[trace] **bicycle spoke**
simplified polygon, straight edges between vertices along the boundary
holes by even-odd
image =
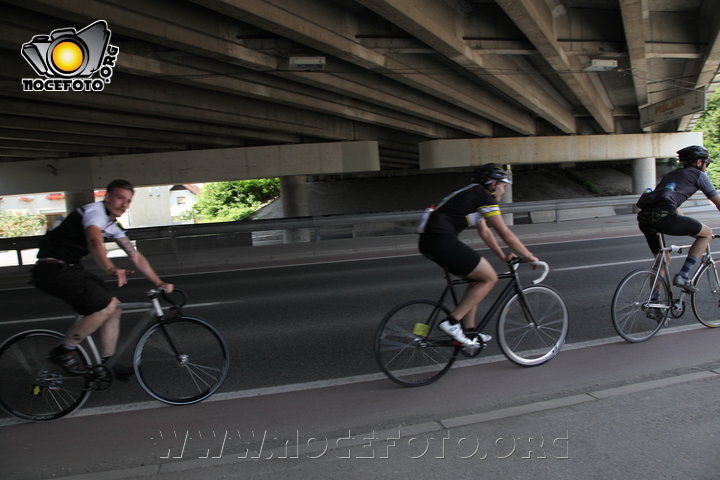
[[[432,325],[431,319],[436,317],[439,312],[448,313],[432,302],[418,301],[404,304],[392,310],[385,318],[378,328],[375,339],[375,353],[378,364],[384,373],[392,380],[404,386],[412,386],[425,385],[434,381],[447,371],[455,360],[459,348],[451,346],[444,333],[442,339],[435,338],[435,332],[431,329],[424,338],[414,333],[416,324],[420,323]]]
[[[498,324],[498,337],[500,346],[503,352],[513,362],[523,366],[530,366],[539,365],[546,362],[555,356],[563,345],[567,334],[568,320],[567,309],[562,299],[554,290],[544,286],[533,286],[523,289],[522,294],[517,294],[510,299],[501,312]]]
[[[663,326],[671,308],[671,297],[669,288],[663,277],[659,276],[658,272],[640,270],[630,273],[620,282],[613,297],[611,310],[613,326],[618,334],[628,342],[640,342],[649,339]]]
[[[699,274],[695,283],[697,290],[692,297],[692,303],[693,311],[698,321],[704,325],[710,327],[716,327],[720,326],[720,276],[717,271],[715,264],[711,262],[704,267]]]
[[[32,330],[13,336],[0,346],[0,403],[8,412],[20,418],[36,421],[52,420],[68,414],[81,406],[89,395],[89,386],[88,379],[81,375],[68,375],[59,367],[48,361],[48,353],[63,337],[60,333],[44,330]],[[83,366],[88,364],[88,358],[80,347],[75,353]]]
[[[186,404],[198,402],[213,394],[222,384],[228,372],[229,362],[227,347],[219,332],[204,321],[190,317],[182,317],[172,321],[155,325],[143,334],[137,345],[134,358],[134,365],[139,374],[140,385],[148,394],[161,401],[172,404]]]

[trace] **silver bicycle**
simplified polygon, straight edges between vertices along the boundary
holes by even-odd
[[[704,325],[712,328],[720,326],[720,278],[716,264],[709,247],[691,278],[691,284],[698,290],[691,295],[681,290],[678,297],[674,295],[670,278],[668,257],[672,253],[683,253],[690,245],[674,246],[666,246],[662,235],[659,234],[661,248],[656,256],[652,268],[648,270],[637,270],[630,273],[620,282],[613,297],[611,310],[613,326],[618,334],[626,341],[636,343],[650,339],[664,326],[669,324],[670,318],[680,318],[686,310],[685,298],[689,295],[694,314],[698,321]],[[713,235],[713,239],[720,237],[720,235]]]

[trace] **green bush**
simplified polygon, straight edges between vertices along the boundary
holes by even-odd
[[[40,214],[34,214],[18,212],[0,211],[0,237],[16,237],[36,235],[44,233],[44,227],[46,224],[46,219],[44,215]]]
[[[280,192],[280,183],[278,178],[267,179],[232,181],[209,183],[204,186],[197,197],[197,201],[193,207],[190,216],[196,221],[201,223],[245,220],[261,207],[279,196]]]

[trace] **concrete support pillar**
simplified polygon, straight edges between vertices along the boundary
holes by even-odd
[[[306,187],[306,176],[302,175],[296,176],[286,176],[280,178],[281,196],[284,217],[296,217],[309,216],[309,211]],[[310,233],[308,229],[293,229],[284,231],[285,243],[304,242],[310,241]]]
[[[69,213],[73,212],[76,209],[86,204],[91,203],[95,201],[94,192],[93,190],[82,190],[78,191],[65,191],[65,198],[66,212]]]
[[[633,193],[638,194],[642,193],[647,188],[654,188],[656,184],[656,159],[651,157],[649,158],[641,158],[633,160]]]

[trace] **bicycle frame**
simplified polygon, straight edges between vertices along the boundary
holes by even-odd
[[[498,313],[500,309],[513,294],[518,294],[521,300],[520,304],[527,315],[534,320],[532,312],[527,306],[524,295],[523,288],[520,282],[517,270],[519,263],[510,263],[510,271],[498,275],[499,280],[509,280],[504,286],[500,293],[483,317],[481,321],[475,327],[477,331],[484,329],[491,320]],[[468,284],[473,282],[472,280],[460,278],[454,279],[448,271],[444,270],[446,281],[446,286],[439,298],[437,304],[444,305],[449,292],[455,306],[459,303],[457,294],[454,287],[458,285]],[[541,277],[533,282],[535,284],[539,283],[545,277],[544,273]],[[436,315],[432,316],[437,319]]]
[[[161,323],[164,318],[164,313],[155,290],[152,290],[147,293],[152,299],[148,302],[123,302],[118,304],[118,308],[124,311],[128,311],[134,309],[139,309],[146,312],[141,320],[135,324],[129,335],[123,336],[124,338],[117,347],[115,354],[103,365],[109,369],[116,364],[121,355],[127,351],[130,347],[135,345],[142,334],[148,328],[153,324],[153,320]],[[99,351],[92,336],[88,336],[85,341],[88,346],[93,362],[93,367],[102,363]],[[78,315],[76,318],[76,325],[83,317]]]
[[[674,305],[676,300],[673,294],[672,283],[670,279],[669,265],[670,263],[668,259],[671,253],[678,253],[682,254],[683,249],[689,249],[692,245],[672,245],[668,247],[665,244],[664,239],[662,234],[658,233],[659,242],[661,247],[657,254],[651,270],[655,272],[651,292],[656,290],[658,279],[661,274],[669,289],[671,305]],[[695,284],[696,280],[703,270],[703,266],[716,263],[711,254],[710,244],[708,244],[706,251],[694,272],[691,278],[692,283]],[[667,305],[654,303],[649,299],[646,305],[647,308],[651,308],[668,309]],[[687,293],[682,289],[677,302],[683,302]],[[718,238],[714,235],[713,238]]]

